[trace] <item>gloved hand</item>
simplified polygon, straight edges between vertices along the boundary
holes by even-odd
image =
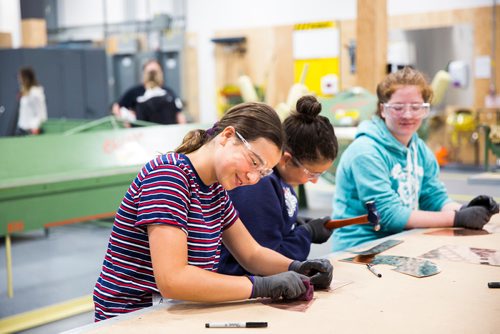
[[[274,300],[277,300],[281,298],[286,299],[294,299],[306,292],[306,287],[302,280],[310,280],[305,276],[292,271],[288,271],[277,274],[263,277],[257,276],[249,276],[249,278],[253,283],[252,298],[263,297],[270,297]]]
[[[499,213],[499,206],[497,202],[493,199],[493,197],[486,195],[479,195],[474,198],[468,203],[461,208],[466,208],[476,206],[481,206],[485,208],[489,211],[491,217],[494,213],[495,214]]]
[[[461,227],[473,229],[482,229],[484,225],[488,222],[491,217],[490,212],[485,207],[481,206],[473,206],[469,207],[464,207],[457,211],[456,212],[453,227]]]
[[[315,288],[322,289],[327,289],[330,285],[333,278],[333,267],[330,261],[326,259],[314,259],[312,260],[307,260],[302,262],[298,261],[294,261],[290,264],[289,269],[303,275],[310,277],[311,284],[313,284]]]
[[[300,226],[307,230],[310,234],[312,243],[320,244],[326,242],[332,234],[333,230],[332,229],[328,229],[323,225],[330,220],[329,216],[317,219],[311,219],[304,224]]]

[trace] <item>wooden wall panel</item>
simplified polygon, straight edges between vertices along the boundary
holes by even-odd
[[[492,45],[492,9],[477,9],[473,18],[474,30],[474,57],[485,55],[492,55],[491,47]],[[484,102],[489,90],[490,83],[490,79],[474,79],[475,89],[474,105],[478,107],[480,106],[484,106]]]
[[[199,82],[198,65],[198,38],[197,33],[186,33],[185,39],[186,40],[184,53],[185,57],[183,72],[185,76],[184,80],[182,80],[183,84],[183,90],[185,93],[186,102],[185,109],[188,112],[195,122],[200,122],[199,94],[198,87]]]
[[[241,53],[235,52],[226,46],[222,45],[216,45],[215,50],[216,76],[216,87],[219,89],[228,84],[236,84],[239,76],[244,74],[249,76],[255,84],[264,87],[266,94],[266,102],[272,106],[276,106],[279,102],[284,102],[290,88],[293,84],[292,34],[293,26],[277,26],[279,27],[258,28],[241,30],[221,31],[216,33],[216,38],[229,37],[246,37],[246,53]]]
[[[352,20],[347,20],[339,22],[340,34],[340,86],[340,90],[344,90],[350,87],[356,86],[356,74],[350,71],[351,64],[349,52],[348,48],[351,41],[356,41],[356,21]]]
[[[386,0],[358,0],[357,5],[356,36],[356,42],[357,50],[356,54],[357,84],[374,93],[377,85],[385,76],[387,59],[387,41],[388,37],[387,28],[387,4]]]

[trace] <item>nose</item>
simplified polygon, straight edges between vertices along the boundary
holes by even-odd
[[[310,178],[308,181],[314,184],[316,184],[318,181],[319,177],[312,177],[314,178]]]

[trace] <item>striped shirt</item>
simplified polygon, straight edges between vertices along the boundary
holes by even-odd
[[[130,186],[121,203],[116,215],[102,269],[94,289],[95,321],[102,320],[152,305],[152,295],[160,293],[155,281],[150,254],[150,248],[146,226],[153,224],[176,226],[186,233],[188,246],[188,264],[212,271],[217,272],[220,255],[222,231],[230,226],[237,220],[238,216],[226,192],[218,182],[208,186],[202,182],[187,156],[174,153],[159,156],[145,165]]]

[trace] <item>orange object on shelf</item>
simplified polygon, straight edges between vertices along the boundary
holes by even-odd
[[[441,168],[447,164],[448,164],[448,151],[445,146],[440,146],[434,153],[435,155],[438,163]]]

